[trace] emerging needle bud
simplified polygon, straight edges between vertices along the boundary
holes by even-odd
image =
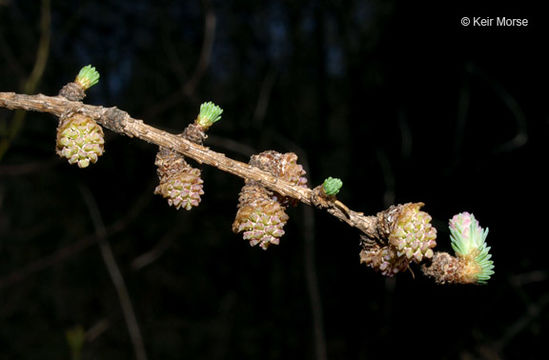
[[[331,196],[335,196],[340,190],[342,186],[342,182],[340,179],[336,178],[329,177],[324,181],[323,186],[323,190],[326,195]]]
[[[449,222],[450,235],[452,247],[456,255],[455,257],[447,253],[436,253],[432,260],[430,266],[423,266],[422,270],[426,275],[434,278],[437,283],[485,284],[494,273],[494,266],[489,252],[490,248],[486,244],[486,238],[488,234],[488,229],[483,229],[473,215],[467,212],[463,212],[454,216]]]
[[[84,91],[88,89],[98,83],[100,76],[99,72],[91,65],[87,65],[81,69],[74,82],[81,86]]]

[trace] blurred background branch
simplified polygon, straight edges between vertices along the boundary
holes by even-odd
[[[36,59],[32,70],[22,88],[23,93],[28,94],[34,94],[44,73],[49,55],[50,51],[51,33],[51,0],[41,0],[41,6],[40,31],[40,37],[36,54]],[[18,134],[22,128],[25,120],[26,115],[25,111],[20,110],[15,112],[12,120],[6,131],[0,138],[0,162],[13,140]],[[6,46],[3,46],[5,55],[6,53],[13,64],[15,62],[10,51]]]
[[[96,239],[100,249],[102,257],[118,296],[131,340],[134,348],[135,356],[137,360],[146,360],[147,358],[142,337],[130,296],[123,277],[115,259],[112,249],[107,239],[108,235],[99,210],[91,192],[87,187],[81,186],[80,190],[87,206],[96,232]]]

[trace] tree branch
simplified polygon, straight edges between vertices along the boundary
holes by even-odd
[[[255,180],[263,186],[272,190],[282,195],[294,198],[305,204],[325,209],[329,213],[349,225],[358,229],[371,238],[378,238],[377,221],[376,216],[366,216],[362,213],[350,210],[339,201],[327,202],[320,204],[317,200],[317,193],[312,189],[296,185],[278,178],[265,171],[253,166],[227,157],[206,147],[193,143],[178,135],[169,133],[146,124],[141,120],[133,118],[126,112],[114,107],[88,105],[78,101],[72,101],[60,96],[30,95],[18,94],[11,92],[0,92],[0,106],[11,110],[22,109],[29,111],[48,112],[58,117],[72,113],[80,113],[93,119],[100,124],[113,131],[131,137],[135,137],[150,143],[173,150],[198,162],[215,167],[222,171],[250,180]]]
[[[430,223],[432,217],[419,209],[425,204],[420,202],[394,205],[374,216],[368,216],[352,210],[334,197],[342,183],[339,179],[327,178],[323,185],[311,189],[298,182],[289,182],[277,177],[278,171],[269,172],[262,170],[263,166],[252,158],[249,164],[234,160],[201,144],[205,138],[204,132],[199,132],[196,139],[191,135],[193,127],[187,127],[183,133],[176,135],[153,127],[117,108],[89,105],[74,100],[83,99],[85,90],[96,83],[100,75],[89,64],[81,70],[75,81],[64,86],[59,96],[27,95],[10,92],[0,92],[0,107],[16,110],[47,112],[59,117],[62,125],[64,120],[84,118],[95,126],[102,135],[102,131],[95,122],[117,133],[143,140],[160,147],[161,151],[172,151],[245,179],[247,183],[254,181],[253,185],[270,189],[280,196],[294,199],[303,203],[323,210],[362,232],[360,261],[390,277],[409,268],[410,263],[420,263],[425,260],[429,265],[423,263],[422,272],[439,283],[485,284],[493,273],[493,262],[485,241],[488,231],[480,226],[472,214],[465,212],[455,215],[450,221],[450,231],[452,235],[452,245],[457,257],[432,250],[436,245],[436,231]],[[476,235],[470,236],[461,230],[466,222],[470,222]],[[77,163],[81,168],[89,164],[88,158],[83,164]],[[192,126],[199,126],[200,115]],[[216,106],[210,103],[202,105]],[[219,118],[209,123],[208,127]]]

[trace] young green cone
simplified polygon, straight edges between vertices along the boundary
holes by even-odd
[[[200,170],[198,169],[189,167],[180,173],[168,178],[160,183],[155,190],[155,194],[159,194],[166,198],[170,206],[173,206],[177,209],[183,208],[186,210],[190,210],[194,207],[198,206],[204,193],[203,188],[203,182],[200,176]]]
[[[155,163],[160,182],[153,193],[161,195],[167,199],[169,205],[173,206],[177,209],[183,208],[190,211],[193,207],[198,206],[204,193],[203,188],[203,181],[200,177],[201,173],[199,169],[193,168],[186,162],[183,156],[171,150],[162,147],[157,154]]]
[[[362,262],[387,276],[393,276],[397,273],[408,269],[410,263],[417,263],[433,257],[434,253],[432,249],[436,246],[436,229],[430,224],[431,216],[425,212],[418,210],[425,204],[421,203],[409,203],[390,206],[387,210],[377,213],[377,237],[369,239],[362,235],[362,249],[360,256]]]
[[[267,189],[254,181],[247,181],[241,191],[239,198],[238,211],[232,228],[235,233],[243,232],[243,238],[249,241],[251,246],[258,245],[265,250],[272,244],[278,245],[281,237],[284,233],[283,228],[289,218],[285,211],[286,206],[295,204],[296,200],[276,193]],[[302,166],[297,163],[297,156],[293,153],[282,154],[275,151],[267,151],[252,156],[249,163],[254,166],[270,173],[276,177],[300,186],[306,186],[307,180]]]
[[[91,163],[95,163],[104,151],[104,136],[102,128],[92,119],[80,113],[76,113],[69,116],[61,118],[57,130],[57,134],[56,151],[59,156],[67,158],[70,164],[76,164],[81,168],[85,168]]]
[[[433,249],[436,245],[436,229],[430,223],[431,217],[428,213],[418,210],[425,204],[421,203],[408,203],[403,205],[393,230],[389,236],[389,242],[396,250],[398,256],[404,256],[410,261],[420,263],[424,258],[431,258],[433,255]]]
[[[259,245],[262,249],[266,250],[271,244],[278,245],[280,241],[280,237],[285,234],[283,228],[288,219],[283,206],[273,198],[273,193],[260,185],[253,181],[249,181],[242,189],[239,198],[238,211],[232,226],[233,233],[243,233],[243,239],[249,241],[251,246]]]

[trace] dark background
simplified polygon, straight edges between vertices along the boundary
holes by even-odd
[[[107,132],[106,152],[95,165],[83,170],[57,159],[54,151],[56,120],[47,114],[0,111],[1,148],[0,169],[0,359],[70,359],[65,332],[79,325],[88,332],[81,359],[135,359],[135,355],[116,291],[99,250],[90,211],[89,194],[107,229],[109,242],[128,289],[149,359],[391,359],[400,356],[440,359],[533,359],[545,353],[549,319],[546,212],[548,117],[547,14],[536,8],[498,5],[430,5],[406,1],[147,1],[1,1],[0,6],[0,90],[53,95],[85,65],[92,63],[101,73],[100,83],[88,91],[87,103],[118,107],[156,127],[178,133],[195,118],[201,102],[211,100],[224,108],[223,119],[210,130],[209,147],[245,162],[251,153],[269,149],[298,152],[314,187],[329,176],[342,178],[344,185],[338,197],[349,207],[372,215],[394,203],[422,201],[438,229],[438,250],[450,250],[446,223],[453,214],[470,210],[490,232],[488,239],[495,263],[495,275],[486,286],[438,286],[418,270],[387,279],[358,263],[358,233],[328,215],[299,206],[289,210],[290,219],[280,246],[263,250],[251,247],[230,229],[243,180],[204,166],[205,195],[197,209],[176,211],[152,193],[156,182],[153,145]],[[459,25],[463,16],[528,18],[529,26],[522,28],[482,28]]]

